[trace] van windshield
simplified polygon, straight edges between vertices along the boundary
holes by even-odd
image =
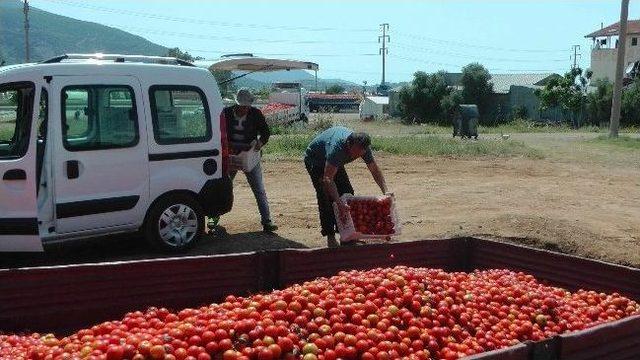
[[[0,159],[10,159],[19,158],[25,155],[28,149],[29,143],[34,96],[34,84],[18,84],[0,85]]]

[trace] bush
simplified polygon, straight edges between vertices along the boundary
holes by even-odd
[[[334,126],[334,124],[333,120],[331,116],[318,116],[316,120],[312,122],[310,122],[310,129],[315,132],[321,132],[330,128]]]
[[[594,83],[596,91],[589,93],[586,98],[586,106],[588,121],[592,126],[605,126],[610,122],[613,91],[613,85],[606,81],[599,80]],[[620,124],[626,127],[640,126],[640,81],[636,81],[631,85],[623,90]]]
[[[518,106],[513,107],[511,116],[512,120],[525,119],[526,119],[528,115],[528,111],[526,107],[523,105],[518,105]]]
[[[621,125],[626,126],[640,126],[640,80],[636,80],[635,82],[624,91],[622,100]]]
[[[328,94],[341,94],[345,92],[345,88],[342,86],[338,84],[333,84],[326,89],[325,93]]]
[[[463,86],[462,95],[463,101],[468,104],[476,104],[478,107],[480,115],[480,124],[485,125],[489,125],[488,112],[493,94],[493,83],[490,82],[491,76],[489,72],[485,67],[478,63],[472,63],[462,68],[462,74],[461,85]]]
[[[419,71],[414,74],[414,78],[411,84],[403,87],[399,93],[400,105],[400,112],[403,119],[411,123],[416,122],[420,123],[437,122],[441,120],[445,115],[441,104],[442,99],[450,93],[445,77],[445,73],[441,71],[433,74],[429,74]]]
[[[610,121],[612,97],[612,90],[613,86],[606,80],[599,80],[593,84],[596,86],[596,91],[588,94],[587,97],[586,105],[588,120],[589,124],[598,126],[606,124]]]

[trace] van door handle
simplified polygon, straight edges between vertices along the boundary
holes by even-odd
[[[68,179],[77,179],[79,176],[79,161],[75,160],[70,160],[66,162],[66,166],[67,174]]]
[[[3,180],[26,180],[27,178],[26,171],[22,169],[13,169],[6,171],[3,176]]]

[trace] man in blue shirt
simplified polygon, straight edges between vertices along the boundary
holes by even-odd
[[[345,169],[344,165],[360,158],[364,160],[374,179],[383,193],[388,193],[384,177],[374,159],[370,146],[371,140],[367,133],[356,133],[345,127],[336,126],[328,129],[318,135],[309,145],[305,153],[304,161],[316,192],[322,230],[322,235],[327,237],[328,246],[332,247],[337,245],[335,237],[336,230],[336,222],[333,210],[332,203],[337,203],[340,216],[344,217],[348,214],[349,206],[339,198],[344,194],[354,192]]]

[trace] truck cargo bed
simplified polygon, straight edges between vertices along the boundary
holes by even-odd
[[[220,256],[203,256],[126,262],[0,270],[0,331],[33,331],[66,333],[97,322],[120,317],[128,311],[142,309],[148,306],[163,306],[171,308],[191,307],[218,301],[228,294],[242,295],[272,290],[321,276],[331,276],[342,270],[397,266],[434,267],[452,271],[470,271],[476,269],[505,268],[528,273],[548,282],[572,290],[580,288],[620,293],[638,301],[640,297],[640,270],[636,269],[522,246],[472,238],[453,239],[370,245],[336,249],[282,250]],[[471,359],[640,359],[640,315],[582,331],[562,335],[540,342],[529,342],[505,349],[478,355]]]

